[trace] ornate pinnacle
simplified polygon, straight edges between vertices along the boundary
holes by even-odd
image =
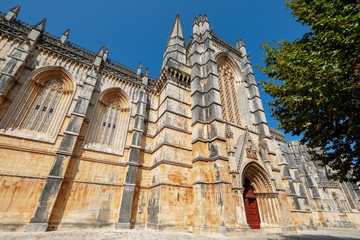
[[[137,75],[140,76],[141,75],[142,65],[141,60],[140,63],[137,69]]]
[[[203,20],[201,14],[199,14],[198,22],[201,23],[199,22],[203,22]]]
[[[18,14],[21,7],[20,3],[19,5],[18,5],[14,7],[9,10],[10,11],[15,12],[13,13]]]
[[[9,10],[9,12],[5,17],[6,20],[9,21],[10,21],[17,17],[19,13],[21,6],[22,5],[18,5]]]
[[[68,28],[63,34],[60,41],[61,41],[62,44],[64,44],[67,40],[69,36],[70,30],[70,28]]]
[[[204,14],[203,20],[204,22],[208,22],[209,24],[209,21],[206,14]]]
[[[97,54],[98,56],[102,56],[104,53],[104,51],[105,45],[102,45],[102,46],[98,53]]]
[[[109,53],[109,45],[106,49],[104,54],[103,55],[103,61],[106,61],[107,58]]]
[[[183,42],[181,44],[185,46],[184,36],[182,27],[180,19],[179,14],[177,14],[172,28],[167,42],[167,46],[174,44],[173,39],[181,39],[179,40]]]
[[[40,31],[44,31],[45,29],[45,27],[47,19],[45,17],[42,21],[35,25],[34,26],[36,30]]]
[[[198,21],[196,17],[197,16],[194,17],[193,26],[198,23]]]
[[[68,36],[69,36],[70,30],[70,28],[69,28],[62,34]]]
[[[241,47],[245,47],[245,46],[241,38],[240,37],[237,41],[236,39],[236,46],[239,50]]]
[[[141,88],[145,89],[145,86],[149,85],[148,84],[148,75],[149,77],[148,72],[148,65],[145,70],[144,76],[142,77],[142,81],[143,87]]]

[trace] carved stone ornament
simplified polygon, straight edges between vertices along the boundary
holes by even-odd
[[[337,182],[329,180],[325,181],[318,181],[317,184],[318,182],[318,187],[321,188],[340,188],[340,184]]]
[[[250,139],[249,139],[246,145],[246,153],[248,158],[251,158],[257,160],[257,152],[253,143]]]

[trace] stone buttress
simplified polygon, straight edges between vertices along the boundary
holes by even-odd
[[[60,144],[60,146],[56,154],[52,167],[46,180],[45,185],[42,191],[37,205],[30,221],[25,231],[31,232],[38,231],[47,231],[49,220],[58,195],[70,160],[74,150],[85,116],[87,110],[92,97],[93,92],[99,77],[97,73],[102,62],[106,60],[106,55],[104,55],[104,45],[97,55],[93,63],[93,71],[88,74],[83,84],[83,87],[75,106],[71,114],[71,118],[64,132],[64,136]]]
[[[209,21],[206,15],[195,17],[189,43],[185,43],[185,38],[179,15],[175,18],[167,43],[158,79],[151,78],[147,67],[142,75],[142,64],[135,70],[108,59],[108,48],[102,47],[98,53],[87,50],[69,41],[70,27],[59,37],[45,32],[46,18],[32,26],[17,20],[21,6],[16,6],[7,13],[0,14],[0,231],[56,231],[90,229],[148,229],[210,233],[251,234],[253,228],[271,232],[282,232],[322,227],[360,228],[360,189],[353,184],[331,180],[333,170],[312,161],[308,149],[298,141],[286,142],[284,134],[275,129],[269,129],[255,76],[243,42],[240,38],[234,46],[219,37],[209,29]]]
[[[154,115],[154,128],[152,157],[150,162],[148,195],[149,199],[147,204],[145,226],[149,228],[158,229],[172,229],[185,228],[193,223],[192,200],[191,171],[192,170],[191,159],[191,120],[190,97],[190,69],[186,61],[186,52],[184,35],[179,16],[177,15],[170,33],[163,59],[163,65],[158,78],[156,87],[159,93],[158,105],[153,106],[157,111]]]
[[[227,231],[235,227],[236,221],[236,211],[233,204],[231,204],[231,188],[228,159],[226,150],[225,129],[225,125],[222,115],[219,86],[217,67],[214,52],[211,33],[209,29],[209,21],[205,14],[202,18],[201,14],[198,19],[195,18],[193,24],[193,33],[191,41],[190,51],[188,57],[191,70],[191,86],[192,138],[192,150],[194,205],[194,229],[198,231]]]
[[[146,86],[148,85],[148,69],[146,69],[145,73],[142,80],[142,85],[137,103],[137,107],[135,117],[135,125],[133,130],[128,161],[123,190],[119,213],[119,217],[116,226],[117,229],[130,229],[130,220],[134,196],[135,186],[136,179],[140,153],[142,138],[145,128],[146,111],[148,102],[148,94],[146,90]]]
[[[28,31],[23,43],[13,48],[10,53],[6,58],[3,65],[0,69],[0,104],[2,103],[8,92],[12,87],[19,76],[21,70],[27,66],[31,57],[37,42],[38,41],[42,31],[45,29],[46,19],[44,19],[30,30],[32,31]],[[5,23],[10,24],[14,21],[18,14],[20,10],[20,5],[11,9],[4,19]]]

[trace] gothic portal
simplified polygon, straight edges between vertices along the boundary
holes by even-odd
[[[243,197],[244,195],[244,203],[245,211],[247,222],[250,228],[253,229],[260,229],[260,218],[258,206],[254,187],[251,186],[251,182],[247,177],[245,180]]]
[[[284,134],[268,127],[258,87],[244,43],[239,38],[234,46],[222,39],[210,30],[208,17],[204,15],[194,18],[191,40],[186,43],[180,17],[176,17],[168,39],[159,76],[155,79],[140,65],[136,71],[108,59],[109,47],[101,47],[97,53],[84,49],[69,41],[69,29],[60,38],[44,31],[46,19],[35,25],[29,25],[17,19],[20,5],[0,16],[0,231],[48,231],[72,229],[95,229],[144,228],[196,232],[246,233],[255,228],[278,232],[323,227],[359,228],[360,224],[360,193],[357,185],[330,180],[331,169],[313,163],[306,147],[297,141],[286,142]]]

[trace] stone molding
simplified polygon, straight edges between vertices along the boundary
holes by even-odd
[[[340,184],[337,182],[329,180],[330,181],[319,180],[318,182],[317,180],[318,187],[321,188],[340,188]]]

